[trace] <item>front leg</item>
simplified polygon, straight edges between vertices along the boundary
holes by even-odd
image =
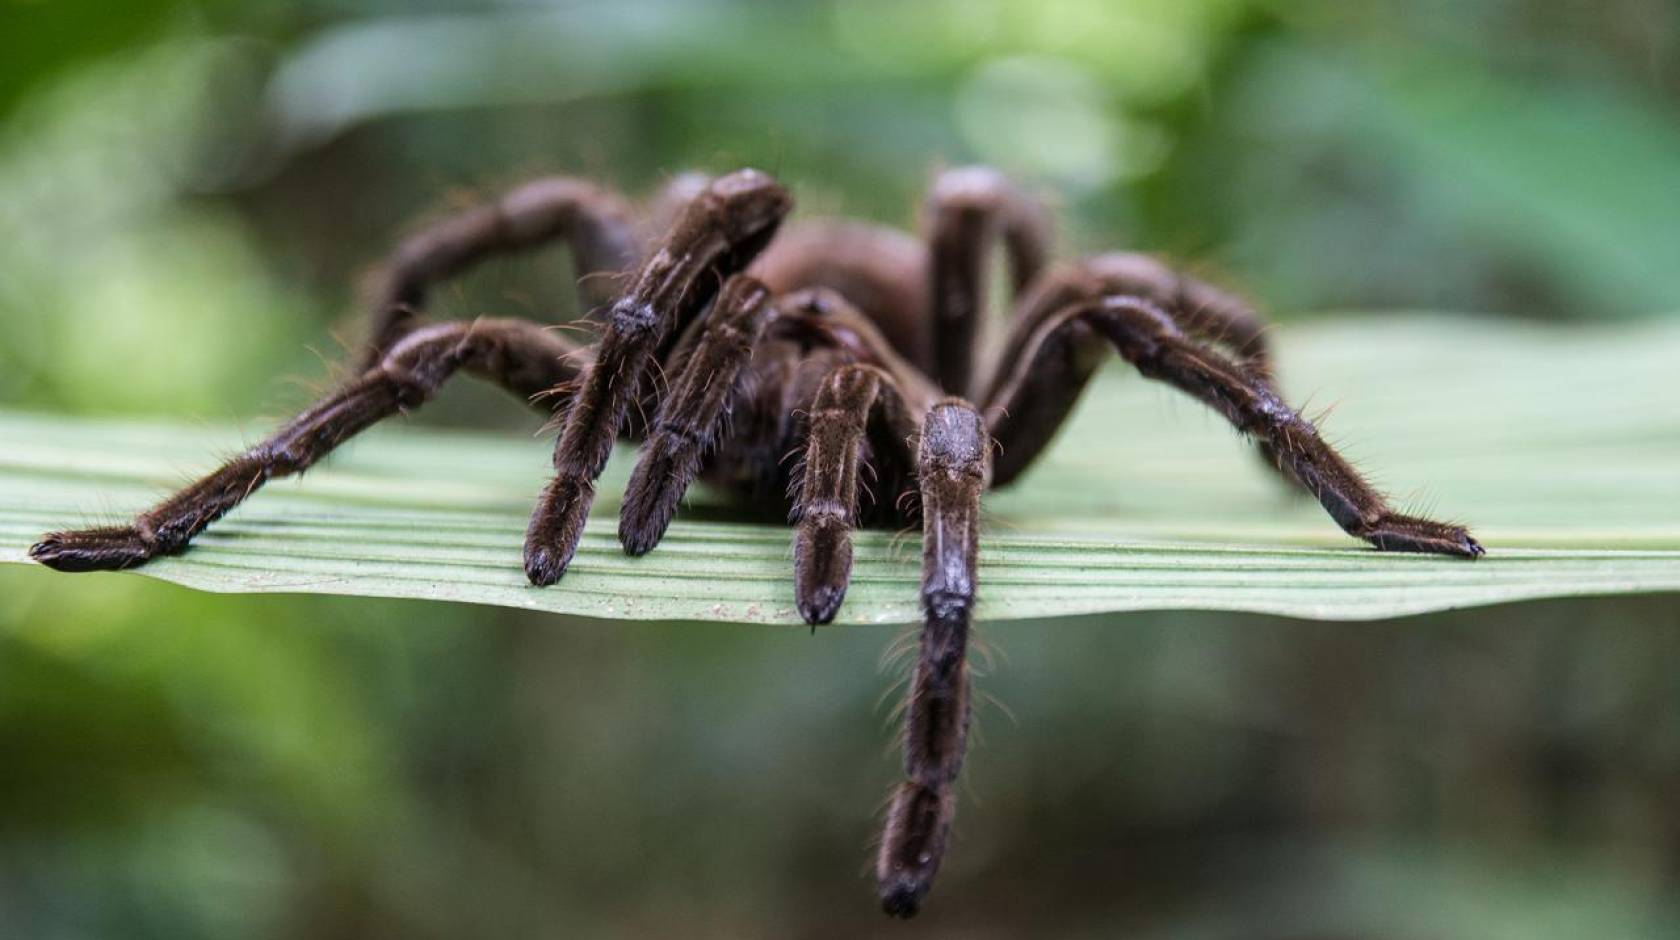
[[[851,532],[859,517],[860,472],[871,455],[875,472],[911,466],[913,456],[904,443],[917,437],[921,420],[938,395],[918,372],[900,357],[875,328],[871,320],[832,290],[818,289],[797,292],[779,299],[783,328],[794,334],[805,331],[840,350],[849,361],[825,373],[808,409],[805,448],[793,513],[796,604],[805,620],[814,626],[830,622],[839,610],[849,584],[852,560]],[[871,447],[870,424],[878,419],[883,432]],[[889,501],[897,494],[887,490],[881,497]]]
[[[887,373],[872,365],[852,363],[837,367],[825,376],[809,409],[806,448],[792,518],[795,528],[793,548],[796,605],[805,621],[813,626],[830,623],[840,608],[849,585],[853,558],[851,534],[858,517],[860,480],[867,456],[867,427],[873,413],[883,406],[903,410],[897,385]]]
[[[726,278],[743,270],[769,242],[792,203],[788,192],[768,176],[753,170],[741,170],[713,181],[684,207],[675,227],[640,270],[631,289],[612,306],[606,330],[569,411],[554,452],[555,475],[542,492],[529,525],[525,545],[525,567],[530,582],[542,587],[558,581],[574,556],[594,493],[594,483],[604,468],[631,401],[641,395],[649,365],[665,357],[683,329],[711,303]]]
[[[654,548],[663,536],[685,492],[699,472],[703,458],[717,445],[741,389],[747,368],[772,314],[768,289],[748,275],[735,275],[726,283],[692,350],[671,383],[669,395],[659,406],[626,489],[620,512],[619,539],[627,555],[640,556]]]
[[[886,913],[907,918],[917,912],[941,863],[955,807],[955,783],[965,755],[970,718],[969,674],[966,653],[976,596],[981,495],[987,484],[991,443],[978,411],[961,399],[947,397],[928,410],[919,445],[917,475],[922,507],[922,601],[924,624],[905,717],[904,762],[906,778],[892,795],[876,865],[878,892]]]

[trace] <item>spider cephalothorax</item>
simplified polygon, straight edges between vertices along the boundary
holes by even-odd
[[[191,538],[272,478],[300,473],[356,432],[425,401],[459,368],[496,383],[561,421],[552,480],[540,495],[525,539],[525,569],[539,587],[560,580],[573,556],[601,472],[617,437],[642,443],[620,512],[619,533],[625,551],[636,556],[656,547],[690,482],[699,476],[749,502],[785,506],[793,521],[794,600],[813,626],[836,616],[849,582],[853,525],[921,521],[923,627],[904,722],[905,779],[893,793],[875,870],[886,911],[907,917],[917,910],[942,859],[970,720],[966,646],[976,600],[981,493],[1014,480],[1043,450],[1110,348],[1145,376],[1174,386],[1214,409],[1256,442],[1273,468],[1316,498],[1343,529],[1380,549],[1477,557],[1483,550],[1464,528],[1397,513],[1275,391],[1262,324],[1244,301],[1136,254],[1108,254],[1052,266],[1047,214],[993,171],[971,168],[942,173],[926,202],[925,242],[893,229],[851,222],[808,222],[776,235],[793,200],[776,181],[750,169],[711,179],[683,176],[652,203],[643,230],[654,232],[645,246],[625,202],[592,184],[570,179],[539,180],[432,226],[403,242],[373,281],[370,336],[359,375],[243,454],[123,526],[49,534],[30,550],[35,559],[60,570],[120,569],[184,549]],[[602,335],[590,348],[521,318],[426,322],[421,316],[428,288],[487,257],[557,241],[566,243]],[[989,256],[1001,238],[1013,291],[1009,339],[983,361],[978,349]]]

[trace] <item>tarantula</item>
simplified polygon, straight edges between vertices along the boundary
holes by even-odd
[[[458,369],[492,381],[560,421],[553,477],[538,497],[524,545],[524,567],[533,585],[553,585],[568,568],[613,442],[620,436],[642,444],[618,517],[624,551],[639,556],[657,545],[691,481],[699,476],[752,504],[782,507],[792,515],[794,603],[812,627],[833,620],[848,587],[853,525],[921,521],[923,627],[904,720],[904,779],[892,794],[874,871],[885,911],[907,917],[918,911],[944,855],[971,712],[965,649],[976,604],[981,492],[1015,481],[1044,449],[1111,348],[1141,373],[1190,394],[1255,440],[1272,468],[1317,499],[1342,529],[1380,549],[1476,558],[1484,551],[1465,528],[1398,513],[1278,395],[1260,319],[1244,301],[1139,254],[1103,254],[1070,264],[1050,263],[1050,217],[994,170],[964,167],[939,174],[925,205],[925,242],[893,229],[856,222],[807,221],[776,236],[793,200],[777,181],[754,170],[676,180],[649,206],[643,231],[625,200],[591,183],[569,178],[542,179],[424,229],[401,243],[371,281],[371,332],[358,375],[251,448],[127,524],[49,534],[30,550],[36,561],[61,570],[123,569],[175,551],[270,479],[300,473],[373,423],[422,404]],[[486,258],[553,243],[569,247],[585,305],[602,330],[593,348],[523,319],[424,320],[428,290]],[[1013,295],[1009,339],[981,364],[977,353],[992,255],[1001,242]]]

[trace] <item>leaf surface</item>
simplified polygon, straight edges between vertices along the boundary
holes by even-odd
[[[1238,610],[1325,619],[1365,619],[1553,596],[1680,591],[1680,328],[1670,325],[1566,330],[1408,314],[1278,330],[1284,388],[1322,428],[1406,508],[1469,523],[1490,551],[1478,562],[1376,553],[1341,533],[1313,502],[1286,491],[1221,420],[1170,389],[1145,381],[1117,362],[1094,385],[1046,459],[1015,487],[989,495],[981,574],[983,619],[1029,618],[1148,609]],[[794,623],[789,533],[697,489],[660,547],[641,559],[626,558],[615,543],[617,502],[633,455],[616,453],[574,564],[560,585],[541,590],[526,584],[519,555],[527,513],[548,469],[548,439],[433,430],[396,420],[372,431],[299,480],[276,481],[198,539],[185,554],[152,562],[139,573],[202,589],[227,592],[309,592],[475,602],[600,617]],[[261,434],[176,421],[93,419],[0,411],[0,561],[27,563],[26,548],[43,530],[118,521]],[[854,576],[840,622],[909,622],[917,618],[918,552],[914,533],[860,533]]]

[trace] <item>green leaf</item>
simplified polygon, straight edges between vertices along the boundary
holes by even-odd
[[[988,496],[981,576],[982,617],[996,619],[1171,608],[1253,611],[1323,619],[1362,619],[1543,597],[1680,590],[1680,411],[1671,381],[1680,358],[1680,327],[1665,325],[1584,331],[1427,317],[1402,317],[1279,330],[1285,386],[1313,415],[1335,404],[1325,431],[1406,507],[1471,524],[1490,552],[1478,562],[1376,553],[1342,534],[1314,503],[1286,492],[1219,418],[1117,363],[1101,377],[1046,460],[1015,488]],[[617,499],[631,461],[628,451],[615,456],[573,568],[559,585],[541,590],[526,584],[519,557],[526,514],[548,468],[548,441],[430,430],[394,423],[371,432],[301,480],[275,482],[197,540],[189,551],[140,568],[144,574],[212,591],[327,593],[466,601],[602,617],[794,623],[787,528],[750,521],[713,495],[697,491],[658,549],[641,559],[624,557],[614,540]],[[45,529],[116,521],[257,436],[181,423],[0,413],[0,561],[26,562],[27,545]],[[862,533],[842,622],[908,622],[917,618],[918,551],[914,534]]]

